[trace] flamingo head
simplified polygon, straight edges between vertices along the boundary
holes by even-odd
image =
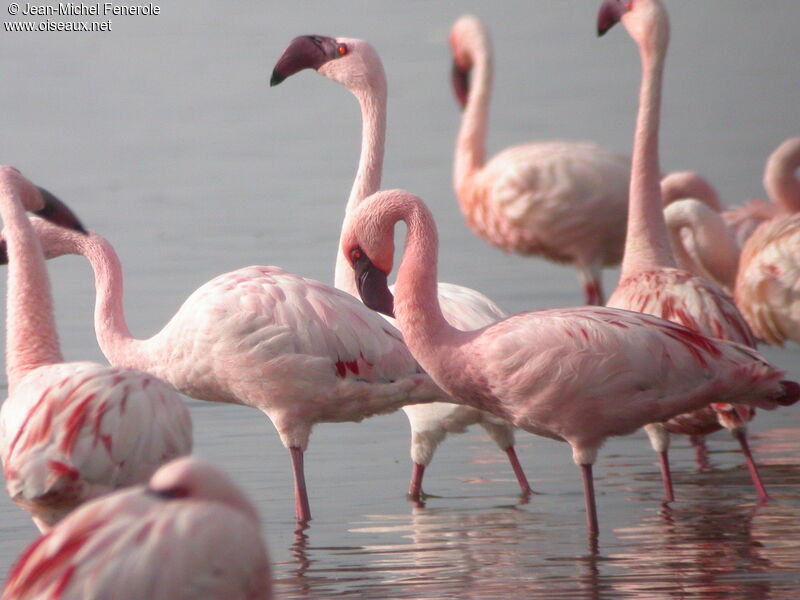
[[[386,211],[370,209],[377,203],[373,200],[381,196],[382,192],[378,192],[366,200],[348,222],[343,238],[341,249],[353,269],[359,295],[366,306],[394,318],[394,299],[388,287],[388,276],[392,269],[394,253],[394,221],[388,220]]]
[[[598,36],[602,36],[618,22],[622,23],[639,47],[649,54],[654,54],[659,51],[665,51],[669,35],[669,22],[666,10],[660,0],[604,0],[598,12],[597,27]]]
[[[20,173],[16,168],[3,165],[0,169],[0,193],[7,193],[19,198],[25,209],[57,225],[86,234],[86,231],[78,218],[67,205],[50,192],[33,184]]]
[[[485,28],[479,19],[472,15],[466,15],[459,18],[452,26],[449,37],[449,42],[453,59],[451,74],[453,89],[457,100],[462,109],[466,106],[469,93],[471,74],[476,56],[484,57],[488,60],[491,54],[489,37]]]
[[[96,233],[89,231],[80,231],[59,226],[43,218],[33,217],[30,222],[36,236],[39,240],[44,256],[48,260],[71,254],[83,254],[89,245],[94,245],[99,237]],[[8,264],[7,246],[5,236],[5,229],[0,235],[0,265]]]
[[[365,87],[385,86],[385,76],[382,64],[374,48],[366,41],[349,38],[334,38],[316,35],[297,36],[285,50],[274,67],[270,82],[271,86],[277,85],[290,76],[304,69],[309,68],[316,70],[321,74],[353,90]]]
[[[258,524],[259,520],[257,512],[252,504],[228,476],[210,463],[192,456],[186,456],[171,461],[156,471],[150,479],[147,490],[151,494],[168,501],[186,499],[216,502],[229,506],[248,516]]]

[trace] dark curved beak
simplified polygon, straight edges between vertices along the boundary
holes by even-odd
[[[469,92],[470,80],[470,69],[461,69],[454,60],[452,67],[451,77],[455,96],[462,109],[465,108],[467,101]]]
[[[0,242],[0,265],[8,265],[8,257],[6,241],[4,238]]]
[[[270,86],[274,86],[280,83],[290,76],[306,68],[318,69],[328,61],[338,56],[336,50],[338,45],[335,39],[329,37],[313,35],[295,37],[286,48],[274,67],[270,81]]]
[[[617,0],[604,0],[598,12],[597,25],[597,31],[598,37],[603,35],[617,23],[618,23],[625,12],[625,7]]]
[[[393,318],[394,314],[393,308],[394,300],[388,286],[387,274],[376,267],[364,253],[361,258],[357,260],[354,266],[356,282],[360,297],[365,305],[370,308]]]
[[[88,233],[78,218],[69,207],[54,195],[45,189],[37,186],[44,202],[44,207],[40,210],[33,213],[59,226],[74,230],[88,236]]]

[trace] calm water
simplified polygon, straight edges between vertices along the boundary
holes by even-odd
[[[308,71],[271,90],[267,85],[272,66],[291,37],[308,32],[370,39],[384,59],[391,92],[384,187],[406,187],[429,201],[441,228],[441,277],[485,291],[509,311],[577,304],[580,298],[573,270],[502,254],[485,246],[465,228],[450,189],[451,151],[459,118],[448,86],[449,58],[445,40],[450,24],[465,11],[484,17],[494,36],[497,69],[489,148],[493,152],[513,143],[549,138],[592,139],[627,153],[632,135],[639,67],[634,44],[620,28],[599,41],[593,33],[597,3],[550,0],[502,2],[272,2],[169,0],[158,17],[115,17],[112,33],[0,33],[0,163],[12,164],[71,203],[89,226],[110,238],[124,261],[130,330],[142,338],[158,330],[191,291],[216,274],[251,263],[271,264],[331,282],[338,227],[358,156],[360,114],[348,91]],[[191,402],[197,452],[226,468],[259,505],[282,598],[309,598],[796,598],[800,583],[800,412],[761,413],[750,429],[772,502],[758,507],[734,440],[722,432],[709,439],[713,472],[697,473],[687,439],[676,438],[672,452],[678,499],[670,508],[660,506],[661,487],[654,456],[642,434],[611,440],[596,467],[601,528],[599,553],[590,553],[585,534],[580,478],[566,445],[519,434],[519,453],[537,494],[520,505],[513,476],[503,456],[478,429],[443,444],[426,478],[427,507],[413,507],[404,498],[409,469],[407,423],[401,413],[355,425],[323,425],[316,430],[306,459],[314,521],[305,533],[294,535],[289,459],[267,419],[250,409]],[[763,194],[760,181],[765,157],[784,137],[795,135],[800,98],[796,0],[670,2],[673,35],[667,72],[661,155],[664,170],[693,168],[707,174],[730,205]],[[50,264],[64,354],[69,359],[102,359],[91,328],[92,277],[83,260],[71,256]],[[0,574],[37,534],[26,516],[0,495]],[[800,377],[800,350],[795,346],[766,353],[794,377]]]

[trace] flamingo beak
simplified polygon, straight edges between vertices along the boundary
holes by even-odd
[[[59,226],[74,230],[85,235],[89,235],[78,218],[69,207],[54,195],[45,189],[37,186],[44,202],[44,207],[38,211],[33,213]]]
[[[318,69],[330,60],[338,57],[336,50],[338,45],[335,39],[329,37],[314,35],[307,35],[294,38],[276,63],[270,81],[270,86],[278,85],[288,77],[306,68]]]
[[[451,75],[454,92],[456,98],[462,109],[465,108],[468,97],[470,82],[470,70],[461,68],[455,60],[453,63]]]
[[[598,37],[602,36],[617,23],[619,22],[622,16],[626,11],[625,5],[616,0],[604,0],[598,12],[597,25],[597,31]]]
[[[6,241],[4,238],[0,242],[0,265],[7,265],[9,261],[8,262],[8,257]]]
[[[394,318],[394,299],[388,287],[387,274],[376,267],[366,255],[362,254],[361,258],[355,261],[354,267],[356,282],[360,297],[365,305],[373,310]]]

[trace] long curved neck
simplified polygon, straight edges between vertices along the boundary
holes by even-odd
[[[432,350],[462,332],[454,328],[445,320],[439,303],[437,278],[438,238],[433,218],[428,210],[423,204],[400,205],[393,216],[389,210],[390,222],[405,221],[407,228],[406,243],[395,286],[395,316],[408,345],[415,357],[424,365],[426,356],[433,354]]]
[[[6,368],[10,393],[29,371],[43,365],[63,362],[57,334],[48,275],[41,247],[23,207],[21,193],[10,184],[0,184],[0,213],[6,228],[6,239],[8,260]]]
[[[485,162],[485,152],[492,81],[492,55],[491,44],[488,37],[482,37],[472,53],[473,65],[469,90],[456,142],[454,172],[454,186],[460,203],[463,203],[465,194],[460,191],[472,174],[482,168]]]
[[[632,160],[628,222],[621,278],[631,277],[641,271],[676,266],[670,248],[668,235],[663,216],[660,189],[658,142],[663,73],[666,54],[666,42],[662,50],[654,51],[640,48],[642,64],[642,78]]]
[[[95,277],[96,294],[94,320],[97,339],[102,352],[110,363],[116,366],[146,370],[150,361],[142,350],[142,344],[146,341],[133,338],[126,323],[123,305],[123,276],[120,262],[116,253],[109,242],[96,234],[92,234],[91,239],[84,243],[81,252],[90,263]]]
[[[796,140],[788,140],[777,149],[770,157],[765,168],[764,185],[771,200],[784,210],[790,213],[800,212],[800,180],[795,173],[800,166],[800,143]]]
[[[681,268],[717,283],[729,293],[733,291],[738,269],[739,249],[721,215],[700,201],[691,199],[676,202],[667,207],[664,212],[676,259]],[[683,230],[691,232],[692,248],[688,249],[684,243]]]
[[[357,172],[345,210],[345,216],[342,227],[343,235],[350,217],[362,202],[366,198],[380,189],[384,155],[387,106],[387,90],[386,79],[381,66],[380,73],[375,73],[373,85],[354,91],[361,107],[362,119],[362,137],[360,158]],[[335,287],[358,297],[352,268],[341,251],[342,235],[337,246],[334,280]]]

